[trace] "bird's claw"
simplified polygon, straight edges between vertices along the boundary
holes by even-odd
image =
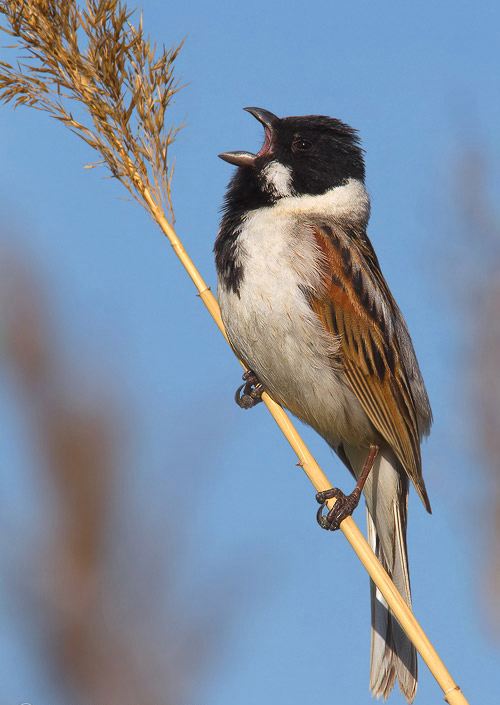
[[[256,375],[250,369],[243,374],[244,385],[239,386],[235,393],[235,400],[240,408],[247,409],[253,408],[257,404],[262,401],[263,386]]]
[[[316,513],[317,521],[321,528],[332,531],[338,530],[342,521],[353,513],[359,502],[360,496],[360,491],[354,490],[351,494],[345,495],[339,488],[333,488],[316,494],[316,501],[321,505]],[[327,514],[322,514],[327,500],[333,498],[336,500],[334,506],[329,510]]]

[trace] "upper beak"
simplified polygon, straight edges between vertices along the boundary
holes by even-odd
[[[249,152],[241,151],[225,152],[218,155],[221,159],[237,166],[253,166],[257,158],[270,152],[272,143],[273,126],[278,122],[279,118],[272,113],[264,109],[253,107],[243,108],[255,117],[265,127],[265,140],[263,145],[259,152],[255,154]]]

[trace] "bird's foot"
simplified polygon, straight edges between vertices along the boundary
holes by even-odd
[[[262,401],[263,386],[254,372],[248,370],[243,375],[244,384],[237,389],[235,395],[235,402],[243,409],[250,409]]]
[[[317,513],[317,519],[318,523],[323,529],[333,531],[338,530],[342,521],[353,513],[358,504],[360,499],[361,491],[356,487],[351,494],[345,495],[339,488],[333,488],[323,491],[316,494],[316,501],[321,505]],[[323,514],[326,501],[335,498],[335,501],[333,508],[329,510],[327,514]]]

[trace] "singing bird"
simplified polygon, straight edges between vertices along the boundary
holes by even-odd
[[[431,509],[422,475],[420,443],[431,427],[432,413],[407,326],[383,276],[367,232],[371,201],[366,190],[363,152],[357,132],[338,119],[314,115],[279,118],[263,108],[246,108],[265,128],[265,140],[258,154],[242,151],[220,153],[220,158],[238,167],[229,183],[214,249],[218,279],[218,294],[223,321],[233,349],[250,370],[236,396],[239,405],[248,408],[258,402],[263,389],[324,438],[357,480],[353,492],[346,496],[337,487],[317,495],[319,525],[334,530],[352,512],[363,492],[367,507],[368,538],[372,547],[409,606],[411,602],[406,540],[408,490],[410,479],[429,513]],[[413,702],[417,684],[417,659],[415,649],[389,611],[385,599],[371,583],[371,662],[370,687],[374,696],[388,697],[396,678],[408,702]],[[336,497],[334,509],[323,515],[323,503],[329,498]]]

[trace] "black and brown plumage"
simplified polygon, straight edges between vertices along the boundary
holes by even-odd
[[[363,231],[355,235],[339,223],[334,230],[328,226],[314,228],[314,234],[324,262],[324,296],[310,298],[310,304],[326,330],[339,338],[341,345],[341,355],[346,376],[352,390],[375,427],[392,449],[414,485],[427,510],[431,509],[422,476],[420,446],[421,435],[428,431],[429,417],[427,397],[419,375],[412,344],[401,314],[381,273],[378,261],[368,238]],[[385,306],[377,306],[377,301],[383,301]],[[418,401],[422,407],[420,419]]]
[[[406,324],[383,276],[366,231],[370,206],[364,183],[364,161],[356,132],[340,121],[322,116],[280,118],[260,109],[248,109],[265,125],[266,139],[260,153],[232,152],[220,156],[239,167],[230,183],[220,230],[215,247],[221,311],[231,344],[269,394],[321,434],[358,480],[353,494],[345,496],[337,490],[319,496],[320,503],[328,496],[339,497],[332,512],[319,520],[325,528],[337,528],[343,517],[354,509],[362,489],[368,509],[368,531],[371,545],[407,602],[411,603],[406,542],[408,480],[412,481],[428,512],[430,505],[422,476],[420,442],[431,426],[431,409]],[[374,695],[388,697],[396,678],[409,703],[414,699],[417,682],[417,653],[388,610],[384,600],[372,585],[372,637],[370,685]],[[248,399],[256,399],[251,387],[246,387]]]

